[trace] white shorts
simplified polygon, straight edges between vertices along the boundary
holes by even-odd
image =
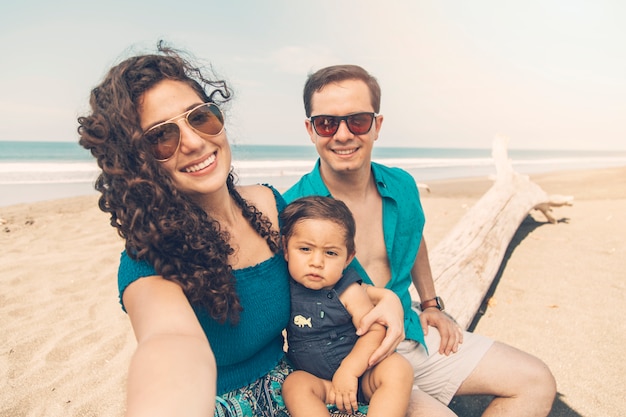
[[[463,343],[459,344],[458,351],[447,356],[439,354],[440,336],[438,331],[435,327],[430,327],[425,339],[429,354],[420,343],[410,340],[404,340],[397,348],[397,352],[402,354],[412,365],[414,369],[414,388],[423,391],[444,404],[448,405],[464,380],[468,377],[493,343],[492,339],[476,334],[465,331],[463,335]]]

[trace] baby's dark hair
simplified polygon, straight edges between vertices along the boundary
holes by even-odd
[[[346,204],[341,201],[330,197],[318,196],[311,196],[298,199],[289,204],[280,214],[281,226],[281,233],[285,243],[287,242],[293,234],[295,225],[300,221],[312,219],[329,220],[337,224],[344,230],[345,242],[349,254],[355,253],[355,238],[356,228],[353,216]]]

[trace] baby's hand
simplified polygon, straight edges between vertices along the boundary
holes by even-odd
[[[330,395],[329,402],[336,405],[339,410],[346,411],[351,413],[357,411],[358,407],[357,397],[358,383],[358,377],[357,377],[346,372],[342,372],[340,367],[333,377],[332,384],[332,389]]]

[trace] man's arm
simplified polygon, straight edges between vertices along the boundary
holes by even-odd
[[[463,342],[463,334],[459,326],[446,314],[435,307],[428,307],[420,315],[420,321],[425,335],[428,333],[428,326],[436,327],[439,332],[441,337],[441,342],[439,348],[439,353],[447,355],[458,351],[458,344]],[[426,243],[423,237],[411,272],[412,279],[422,302],[434,299],[437,295],[434,284]]]

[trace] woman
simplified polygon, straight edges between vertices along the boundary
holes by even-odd
[[[205,79],[200,70],[174,51],[159,45],[159,54],[132,57],[112,68],[100,85],[93,89],[90,100],[91,115],[79,118],[80,145],[91,151],[102,171],[94,186],[101,194],[99,208],[111,215],[111,224],[125,240],[125,250],[121,258],[118,278],[121,303],[130,318],[138,344],[130,364],[127,387],[127,415],[166,415],[207,416],[215,411],[215,415],[286,415],[280,392],[282,382],[291,369],[284,359],[282,332],[289,318],[288,273],[280,250],[278,214],[284,206],[282,196],[269,185],[235,186],[231,166],[231,152],[224,128],[224,117],[219,107],[230,99],[231,93],[224,82]],[[369,288],[368,294],[378,306],[361,324],[366,330],[375,320],[389,327],[385,341],[372,358],[378,360],[391,353],[403,336],[401,305],[390,291]]]

